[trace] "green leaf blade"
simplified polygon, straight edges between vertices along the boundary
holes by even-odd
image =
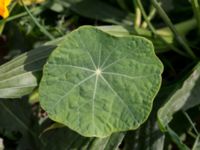
[[[38,79],[40,75],[40,73],[49,55],[55,47],[56,46],[43,46],[30,51],[21,55],[6,63],[1,66],[0,67],[0,98],[19,98],[32,92],[34,88],[38,85]]]
[[[126,37],[116,37],[112,36],[92,27],[81,27],[67,36],[54,52],[53,52],[44,68],[44,74],[39,89],[41,105],[47,112],[50,118],[66,125],[72,129],[85,136],[105,137],[115,132],[130,130],[138,128],[147,118],[151,110],[152,106],[153,100],[159,89],[161,81],[161,74],[163,70],[163,67],[159,60],[155,55],[152,44],[144,38],[132,36]]]
[[[170,95],[167,102],[160,108],[157,115],[158,115],[158,120],[160,124],[160,128],[164,131],[165,131],[167,126],[171,121],[173,119],[173,115],[177,112],[181,110],[185,111],[195,106],[197,106],[200,104],[199,93],[200,85],[199,87],[200,77],[200,63],[198,63],[192,71],[192,72],[185,80],[185,81],[178,85],[178,86]]]

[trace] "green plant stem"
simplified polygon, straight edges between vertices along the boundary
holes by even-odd
[[[196,27],[197,25],[196,19],[194,18],[190,19],[176,24],[173,26],[175,27],[177,31],[180,35],[185,37],[189,31],[190,31]],[[168,27],[163,27],[165,28],[158,29],[157,32],[158,34],[168,36],[173,36],[174,38],[174,35]]]
[[[147,17],[149,21],[151,21],[155,15],[156,13],[156,9],[155,8],[151,6],[150,9],[149,15]],[[146,23],[148,22],[144,21],[141,26],[142,28],[146,28],[148,24]]]
[[[195,133],[198,137],[199,133],[194,124],[190,117],[187,113],[188,112],[183,111],[184,116],[185,115],[192,127],[195,132]]]
[[[192,150],[196,150],[199,149],[199,141],[200,135],[198,135],[195,139],[195,143],[193,145]]]
[[[54,40],[56,38],[52,37],[54,36],[50,34],[37,20],[32,14],[28,8],[23,2],[22,0],[21,1],[21,2],[24,7],[26,11],[33,21],[35,23],[42,33],[46,35],[50,40]]]
[[[176,40],[180,43],[190,56],[194,59],[196,59],[196,57],[192,50],[187,43],[184,38],[180,35],[179,34],[174,26],[171,21],[167,14],[165,12],[160,5],[161,4],[156,1],[158,0],[151,0],[153,6],[154,6],[161,17],[166,24],[171,30],[175,36]]]
[[[187,133],[192,137],[195,139],[197,138],[197,135],[195,134],[190,130],[194,129],[192,128],[191,127]]]
[[[135,12],[136,16],[135,14],[134,26],[136,27],[140,27],[141,23],[141,11],[139,7],[138,6],[137,2],[134,0],[133,1],[133,3],[135,8]]]
[[[191,4],[193,9],[193,12],[197,22],[198,30],[198,35],[200,35],[200,9],[198,0],[191,0]]]
[[[136,0],[136,2],[145,20],[145,21],[148,25],[148,26],[152,32],[152,33],[156,35],[156,30],[153,26],[148,18],[148,17],[141,2],[141,0]]]
[[[12,12],[12,11],[16,5],[17,3],[15,0],[10,7],[9,11]]]
[[[5,23],[5,20],[7,19],[3,19],[1,20],[0,21],[0,35],[1,35],[4,29],[6,21]],[[11,4],[9,11],[11,13],[15,6],[16,6],[17,2],[16,1],[12,3]]]
[[[22,12],[24,13],[20,13],[10,17],[5,20],[5,22],[7,22],[17,19],[21,17],[23,17],[29,14],[26,12]]]
[[[17,14],[9,17],[3,20],[0,20],[0,25],[2,23],[9,22],[14,20],[28,15],[28,13],[27,12],[24,12]],[[42,10],[41,9],[41,8],[36,7],[34,8],[30,10],[28,10],[32,13],[35,12],[33,13],[40,14]]]
[[[159,35],[158,35],[156,30],[153,26],[148,18],[148,17],[145,11],[141,2],[141,0],[136,0],[138,6],[147,24],[149,28],[152,32],[152,33],[158,37],[167,45],[173,50],[179,54],[184,56],[188,57],[185,53],[179,50],[179,49],[172,45],[167,43],[163,37]]]

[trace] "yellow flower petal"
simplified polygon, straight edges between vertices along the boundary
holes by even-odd
[[[0,16],[4,17],[2,18],[7,18],[9,16],[9,12],[7,7],[8,7],[11,2],[11,0],[0,0]]]
[[[7,8],[6,8],[2,17],[5,18],[7,18],[9,16],[9,12]]]
[[[5,0],[5,6],[7,7],[11,2],[11,0]]]

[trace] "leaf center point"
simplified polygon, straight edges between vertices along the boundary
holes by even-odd
[[[95,72],[97,76],[101,74],[102,72],[100,68],[97,68]]]

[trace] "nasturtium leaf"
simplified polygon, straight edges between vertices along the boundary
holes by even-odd
[[[91,26],[85,26],[78,29],[67,35],[50,56],[43,70],[43,76],[40,85],[39,90],[41,106],[46,110],[50,118],[53,120],[61,123],[76,131],[83,136],[87,136],[104,137],[116,132],[136,129],[147,119],[152,107],[153,100],[159,89],[161,82],[161,74],[163,70],[163,66],[155,54],[152,43],[144,38],[135,36],[117,37],[111,35]]]

